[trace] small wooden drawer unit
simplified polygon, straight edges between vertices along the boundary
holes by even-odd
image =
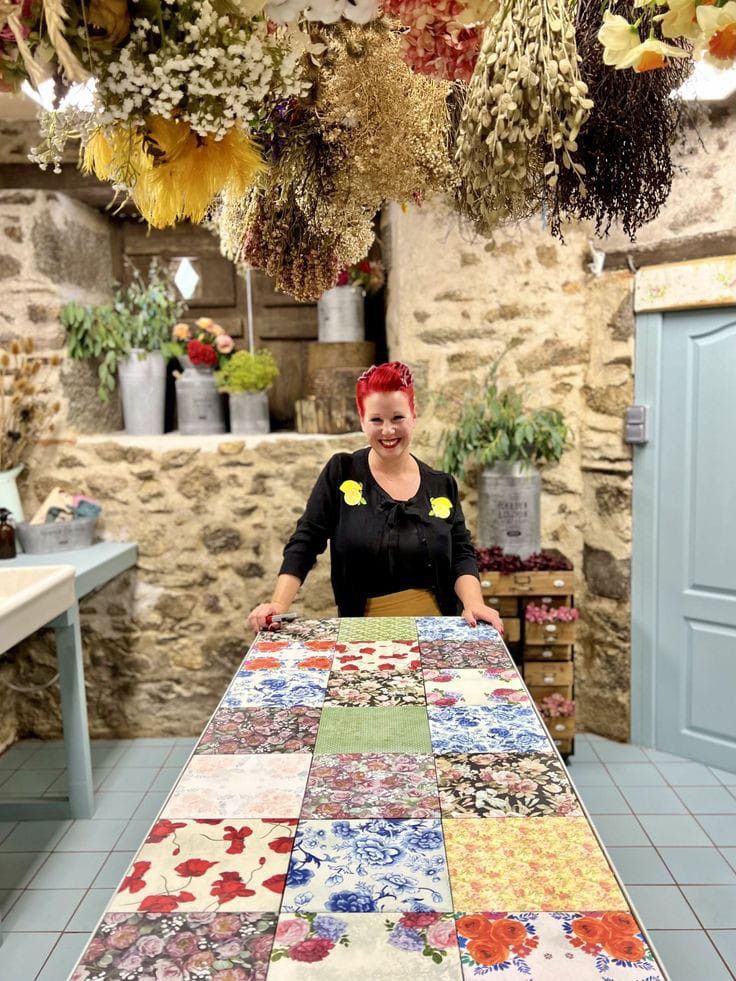
[[[559,739],[555,738],[553,741],[558,750],[563,757],[565,757],[572,753],[573,743],[573,739]]]
[[[572,661],[573,653],[573,646],[569,644],[567,645],[524,646],[524,662],[539,660],[543,662],[550,661]]]
[[[481,586],[487,595],[498,596],[508,595],[512,596],[533,595],[537,602],[541,602],[541,596],[570,596],[574,591],[574,571],[534,572],[521,572],[509,574],[503,574],[492,571],[485,571],[480,573]]]
[[[525,662],[523,668],[524,680],[528,686],[549,686],[572,685],[573,679],[573,663],[569,661],[558,661],[549,663]]]
[[[484,594],[484,600],[487,605],[498,610],[501,617],[519,617],[519,601],[514,597],[510,597]]]
[[[564,622],[559,621],[551,623],[542,623],[526,622],[525,627],[525,644],[532,645],[570,644],[574,642],[576,634],[576,621]]]
[[[516,643],[520,641],[521,635],[521,622],[519,618],[504,618],[504,633],[503,638],[508,643]]]
[[[575,732],[575,721],[574,717],[560,717],[556,718],[545,719],[545,724],[550,734],[554,740],[571,740]]]
[[[541,700],[551,694],[559,694],[568,699],[572,699],[573,695],[573,689],[572,685],[550,685],[542,686],[530,685],[527,681],[527,686],[531,696],[535,703],[539,704]]]

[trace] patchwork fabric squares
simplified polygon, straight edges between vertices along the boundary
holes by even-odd
[[[190,761],[164,808],[163,816],[170,818],[231,818],[234,814],[249,818],[298,818],[311,762],[311,755],[303,753],[272,753],[253,755],[195,755]]]
[[[386,641],[417,640],[417,634],[416,617],[368,617],[364,618],[341,618],[338,636],[338,643],[344,643],[354,641]]]
[[[417,617],[416,622],[417,635],[421,641],[431,640],[450,639],[465,641],[473,641],[502,640],[499,632],[489,624],[479,621],[477,627],[472,627],[461,617]]]
[[[393,642],[379,641],[377,642],[355,642],[339,643],[335,646],[332,670],[336,672],[377,671],[388,673],[397,671],[416,670],[420,668],[420,650],[416,641]]]
[[[395,981],[400,978],[415,978],[430,981],[461,981],[454,916],[435,912],[397,914],[355,913],[340,915],[320,913],[315,916],[301,913],[282,914],[277,925],[268,981],[300,981],[311,978],[340,981],[350,978],[369,978],[373,981]]]
[[[271,753],[278,752],[311,752],[316,740],[320,717],[320,709],[312,707],[295,706],[291,708],[277,708],[219,709],[208,725],[194,753],[202,755]]]
[[[500,817],[512,815],[525,817],[560,816],[582,816],[581,807],[563,768],[553,754],[507,752],[486,754],[437,756],[435,762],[443,817]]]
[[[317,756],[310,771],[301,817],[315,819],[336,818],[434,818],[440,816],[434,760],[431,755],[415,754],[343,754]]]
[[[404,671],[399,672],[361,671],[349,673],[339,672],[330,676],[325,703],[326,705],[353,706],[380,706],[425,705],[425,693],[421,673]]]
[[[135,913],[107,913],[83,954],[79,965],[69,981],[85,981],[143,977],[161,979],[210,978],[216,977],[265,981],[277,917],[270,913],[202,912],[189,914],[179,911],[173,914]]]
[[[426,707],[409,705],[390,707],[354,707],[348,708],[324,705],[315,750],[316,754],[357,753],[409,753],[432,753]]]
[[[627,904],[586,819],[582,817],[543,817],[527,820],[511,817],[485,820],[442,820],[455,908],[461,910],[559,911],[564,910],[627,910]]]
[[[425,669],[423,673],[426,690],[427,704],[442,707],[472,705],[483,705],[503,703],[522,704],[530,704],[530,698],[515,668],[505,669],[447,669],[443,671]]]
[[[273,640],[269,638],[269,634],[259,634],[247,655],[249,657],[261,657],[276,656],[290,660],[299,660],[312,656],[332,656],[336,641],[332,639],[302,640],[298,638]]]
[[[434,754],[475,753],[490,753],[498,751],[541,752],[548,750],[550,745],[549,738],[533,710],[525,705],[504,704],[504,705],[439,708],[431,706],[427,708],[433,750]]]
[[[326,911],[334,913],[399,911],[403,912],[452,911],[452,901],[448,881],[441,822],[437,820],[371,820],[367,821],[300,821],[295,839],[281,911]]]
[[[503,978],[543,981],[611,979],[615,981],[657,981],[662,977],[637,923],[627,911],[571,913],[570,912],[472,913],[458,915],[456,924],[464,979],[487,978],[491,972],[501,972]]]
[[[329,673],[325,671],[278,670],[270,672],[261,671],[247,672],[240,672],[232,682],[223,701],[223,706],[233,708],[278,706],[289,707],[300,705],[317,707],[323,704]]]
[[[340,623],[339,619],[299,619],[295,621],[284,623],[276,629],[261,631],[256,638],[256,643],[285,641],[290,642],[321,641],[334,641],[337,637]]]
[[[177,821],[162,819],[155,823],[108,908],[115,912],[210,912],[279,911],[297,821],[259,821],[235,819],[223,820]]]
[[[439,640],[420,641],[420,647],[422,667],[426,669],[467,668],[493,668],[510,669],[515,665],[500,639],[496,641],[490,640],[477,641]]]
[[[332,650],[321,652],[312,652],[302,649],[287,648],[283,651],[270,652],[251,651],[241,666],[239,674],[245,676],[252,672],[276,670],[283,669],[311,671],[318,670],[329,671],[332,664]]]

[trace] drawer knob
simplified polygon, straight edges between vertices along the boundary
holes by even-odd
[[[545,675],[543,680],[545,684],[553,684],[555,680],[555,679],[554,675]]]
[[[557,625],[555,624],[548,624],[545,626],[545,630],[550,633],[555,633],[557,630]]]
[[[558,723],[554,725],[555,731],[561,732],[565,730],[565,725],[560,723]]]
[[[481,582],[481,586],[485,588],[490,588],[491,584],[492,583],[488,580],[482,580]]]
[[[553,655],[553,651],[551,650],[546,650],[542,651],[542,657],[547,658],[551,658]]]
[[[553,581],[553,585],[557,588],[561,588],[565,585],[565,581],[562,579],[557,579]]]

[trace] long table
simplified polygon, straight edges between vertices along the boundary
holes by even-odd
[[[97,928],[71,978],[80,981],[141,977],[251,981],[294,979],[425,979],[459,981],[471,978],[656,981],[667,978],[500,636],[486,624],[474,629],[454,617],[299,621],[255,639]]]

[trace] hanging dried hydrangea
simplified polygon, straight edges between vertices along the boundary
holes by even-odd
[[[467,5],[457,0],[386,0],[383,7],[386,13],[396,17],[406,29],[401,36],[401,53],[407,64],[415,71],[439,79],[454,81],[470,81],[478,56],[483,27],[473,23],[479,10],[468,14]]]

